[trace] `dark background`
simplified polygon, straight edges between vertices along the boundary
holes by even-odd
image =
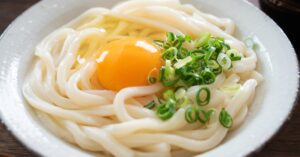
[[[297,102],[292,114],[290,117],[277,134],[262,148],[256,152],[250,156],[257,157],[300,157],[300,107],[299,102]],[[4,31],[7,26],[19,15],[25,10],[38,1],[39,0],[0,0],[0,35]],[[0,157],[27,157],[36,156],[19,143],[6,129],[4,125],[0,123]],[[258,5],[257,0],[248,0],[257,5]]]

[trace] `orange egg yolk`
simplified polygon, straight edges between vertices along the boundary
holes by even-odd
[[[154,71],[158,71],[162,65],[161,57],[161,53],[159,49],[158,49],[146,40],[142,40],[134,38],[127,38],[110,42],[106,45],[100,50],[100,54],[97,59],[97,74],[99,81],[104,88],[111,90],[118,91],[121,89],[128,87],[140,86],[144,86],[149,84],[148,78]],[[158,75],[158,72],[155,73]]]

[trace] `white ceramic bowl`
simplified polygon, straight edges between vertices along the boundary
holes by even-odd
[[[272,20],[248,2],[239,0],[184,0],[184,3],[190,3],[202,10],[219,16],[232,18],[236,23],[238,27],[237,36],[242,39],[248,36],[254,36],[260,43],[260,48],[257,54],[259,59],[258,70],[265,76],[265,81],[258,89],[255,100],[250,109],[249,115],[243,125],[238,129],[230,134],[222,144],[214,149],[199,156],[208,157],[222,156],[227,157],[244,156],[262,146],[265,142],[271,138],[283,123],[288,116],[292,108],[297,95],[298,85],[298,69],[297,60],[294,50],[285,34]],[[1,118],[11,132],[25,145],[30,149],[43,156],[63,157],[68,156],[76,157],[78,156],[85,157],[91,155],[69,144],[58,138],[42,126],[22,97],[21,90],[22,83],[31,62],[34,48],[40,40],[52,31],[66,23],[91,7],[111,7],[122,0],[44,0],[35,5],[13,22],[1,37],[0,46],[0,112]]]

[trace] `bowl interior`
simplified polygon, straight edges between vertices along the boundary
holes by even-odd
[[[218,156],[244,156],[261,146],[265,142],[277,131],[287,117],[291,110],[297,94],[298,84],[298,63],[293,49],[288,39],[279,27],[268,17],[246,1],[226,0],[221,1],[217,0],[186,0],[182,3],[189,3],[194,5],[202,11],[222,17],[228,17],[234,20],[237,26],[236,36],[242,40],[248,37],[253,37],[259,46],[256,52],[259,59],[257,70],[264,75],[265,79],[263,83],[257,90],[254,102],[251,106],[245,122],[236,130],[230,133],[222,144],[214,149],[201,155],[209,157]],[[38,3],[22,15],[9,27],[1,38],[0,45],[0,56],[1,60],[0,75],[0,97],[3,101],[0,105],[0,114],[3,121],[18,139],[31,149],[44,156],[89,156],[92,155],[79,149],[63,141],[44,128],[34,113],[28,106],[24,100],[21,92],[22,84],[33,59],[34,47],[48,34],[82,13],[86,10],[93,7],[105,7],[109,8],[122,1],[120,0],[112,0],[108,1],[100,0],[66,0],[62,1],[58,0],[46,0]]]

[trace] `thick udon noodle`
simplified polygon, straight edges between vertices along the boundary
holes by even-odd
[[[234,122],[232,129],[236,128],[245,118],[257,85],[262,80],[262,76],[255,71],[257,59],[254,51],[246,48],[244,44],[233,36],[235,25],[230,19],[219,18],[202,12],[190,5],[184,5],[176,0],[136,0],[127,2],[117,6],[110,10],[102,8],[92,8],[68,24],[52,33],[41,42],[36,48],[35,54],[37,58],[34,66],[23,88],[23,93],[26,99],[35,110],[38,116],[44,124],[59,137],[84,149],[96,153],[101,156],[111,156],[128,157],[133,156],[146,157],[191,156],[206,151],[215,147],[222,141],[230,130],[221,126],[218,119],[218,115],[214,114],[208,125],[194,124],[188,124],[184,117],[184,109],[179,109],[170,120],[164,122],[155,117],[155,112],[143,107],[147,103],[156,98],[155,94],[163,88],[160,84],[156,84],[148,86],[127,88],[117,92],[110,91],[102,88],[95,77],[96,65],[95,55],[100,48],[108,42],[130,36],[151,39],[163,39],[166,32],[173,32],[177,34],[188,34],[195,37],[204,32],[209,32],[213,35],[223,37],[230,46],[243,54],[242,60],[234,63],[232,71],[219,75],[214,84],[208,86],[212,93],[211,101],[205,108],[216,108],[217,113],[224,107],[232,115]],[[238,92],[225,92],[219,89],[225,84],[238,83],[242,85]],[[193,98],[199,86],[195,86],[188,89],[188,95]]]

